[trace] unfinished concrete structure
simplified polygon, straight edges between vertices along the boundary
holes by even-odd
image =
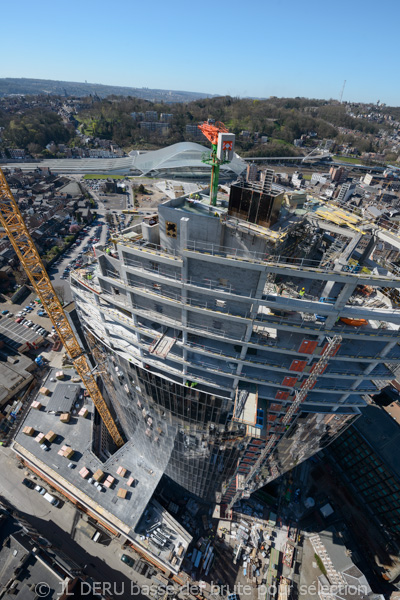
[[[373,380],[393,379],[391,365],[400,364],[400,350],[397,344],[400,312],[390,296],[400,282],[390,265],[378,266],[370,258],[378,236],[400,246],[398,235],[380,230],[333,205],[310,199],[303,209],[282,205],[275,223],[271,228],[230,216],[226,206],[209,207],[207,197],[197,201],[184,197],[162,203],[157,218],[125,230],[111,248],[96,247],[98,265],[90,272],[75,272],[72,276],[72,290],[81,322],[99,365],[99,370],[122,428],[149,463],[194,494],[211,501],[229,503],[240,492],[247,494],[277,477],[328,444],[359,415],[359,407],[364,405],[363,395],[375,389]],[[329,340],[330,335],[341,334],[342,344],[308,394],[291,428],[282,426],[282,418],[317,363]],[[263,463],[254,468],[272,433],[279,434],[279,442]],[[356,248],[365,231],[374,232],[371,242],[361,255]]]

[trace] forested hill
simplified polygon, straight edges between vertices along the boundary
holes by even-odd
[[[346,105],[333,101],[299,98],[240,99],[228,96],[196,99],[190,102],[167,103],[163,101],[153,102],[143,98],[112,96],[102,99],[96,96],[78,98],[43,94],[35,96],[7,96],[0,99],[0,150],[7,156],[10,148],[23,148],[33,156],[49,156],[51,151],[55,157],[71,154],[67,148],[75,149],[85,145],[92,149],[107,139],[127,151],[134,149],[153,149],[184,141],[193,141],[208,145],[196,126],[208,118],[223,122],[231,132],[236,134],[236,147],[242,156],[295,156],[307,152],[324,140],[330,140],[330,148],[333,153],[345,144],[359,153],[381,151],[386,148],[391,149],[399,123],[391,115],[391,108],[372,107],[368,105]],[[63,147],[50,150],[45,147],[52,142]],[[398,155],[393,153],[387,160],[396,160]]]
[[[188,102],[200,98],[211,97],[212,94],[182,91],[127,87],[88,83],[22,78],[0,78],[0,97],[12,94],[34,95],[41,94],[82,97],[89,96],[96,96],[103,98],[112,95],[136,97],[156,102]]]
[[[232,98],[227,96],[200,99],[187,103],[180,103],[168,106],[158,103],[149,103],[143,100],[134,98],[108,99],[93,102],[86,108],[82,108],[76,117],[82,131],[87,134],[114,140],[123,147],[138,144],[138,147],[146,142],[159,147],[193,138],[187,132],[186,125],[195,125],[209,118],[225,123],[229,130],[237,136],[236,145],[241,152],[264,156],[291,156],[299,153],[298,149],[293,146],[294,140],[311,133],[318,139],[328,138],[341,141],[343,136],[340,132],[340,127],[359,134],[356,141],[360,146],[360,152],[370,148],[370,140],[367,136],[376,134],[379,128],[376,124],[349,116],[344,105],[330,103],[324,100],[316,100],[301,98],[270,98],[265,100]],[[142,130],[140,122],[131,118],[131,112],[143,112],[153,110],[160,114],[167,111],[173,115],[167,132],[161,136],[158,131],[151,132]],[[261,135],[269,139],[266,144],[260,144]],[[255,142],[256,131],[259,138]],[[199,143],[206,142],[203,137]],[[247,138],[243,133],[248,132]]]

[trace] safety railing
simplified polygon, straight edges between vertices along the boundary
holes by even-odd
[[[200,350],[219,356],[229,359],[233,359],[240,360],[240,353],[229,354],[218,349],[207,345],[201,344],[194,342],[188,341],[183,345],[196,350]]]
[[[140,239],[136,242],[128,239],[122,236],[122,237],[117,239],[116,241],[125,247],[130,247],[134,249],[139,249],[140,251],[147,252],[151,254],[158,255],[175,260],[180,260],[181,262],[182,258],[178,252],[174,250],[169,250],[166,248],[159,245],[153,244],[142,239]]]
[[[317,331],[323,331],[328,334],[331,330],[324,330],[325,323],[307,319],[300,317],[297,319],[291,319],[288,317],[279,317],[272,315],[267,315],[263,313],[259,313],[256,318],[255,323],[257,325],[268,324],[268,323],[279,326],[289,326],[302,329],[311,329]],[[357,336],[378,337],[399,337],[399,331],[386,328],[384,323],[381,327],[376,328],[365,325],[359,327],[355,327],[350,325],[347,326],[338,320],[332,327],[332,330],[336,334],[341,333],[346,334],[357,333]],[[399,314],[396,310],[397,316]]]
[[[174,282],[193,286],[211,290],[218,292],[224,292],[230,294],[252,298],[254,297],[255,293],[254,289],[249,290],[244,294],[239,290],[230,284],[224,285],[218,281],[207,278],[199,279],[193,278],[195,277],[184,278],[179,274],[166,271],[157,265],[157,268],[150,268],[146,267],[139,261],[124,257],[124,265],[135,269],[153,276],[159,276]]]
[[[238,311],[232,310],[229,304],[225,306],[217,304],[217,301],[209,302],[203,302],[193,298],[186,298],[186,300],[179,294],[175,294],[164,290],[161,285],[154,283],[150,286],[145,285],[144,283],[131,280],[126,282],[115,276],[115,272],[110,272],[106,270],[104,276],[114,280],[123,286],[129,289],[136,289],[175,303],[181,304],[183,306],[190,306],[210,311],[214,313],[228,315],[226,316],[237,317],[247,319],[250,317],[250,312]]]
[[[257,252],[246,252],[240,249],[199,241],[191,240],[186,243],[185,250],[208,255],[245,262],[262,264],[268,266],[292,269],[297,269],[300,271],[311,271],[321,273],[329,273],[337,277],[339,273],[343,272],[347,275],[359,278],[366,278],[379,281],[392,280],[394,275],[390,273],[387,275],[364,274],[359,271],[350,270],[349,265],[344,265],[340,272],[334,270],[332,265],[321,266],[320,261],[311,259],[290,257],[279,255],[275,255]]]

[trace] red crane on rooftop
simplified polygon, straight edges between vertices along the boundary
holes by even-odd
[[[217,196],[220,165],[231,161],[233,157],[234,139],[234,135],[230,134],[226,126],[220,122],[212,123],[208,120],[198,126],[207,139],[212,143],[212,150],[211,155],[203,157],[202,162],[211,165],[210,203],[215,207]]]

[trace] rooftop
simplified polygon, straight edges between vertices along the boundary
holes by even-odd
[[[374,450],[397,476],[400,477],[400,467],[398,459],[398,450],[400,442],[400,426],[396,419],[390,413],[389,407],[383,408],[372,403],[366,406],[361,409],[362,417],[357,420],[353,426],[366,440]]]
[[[32,372],[36,367],[31,359],[21,354],[5,352],[3,348],[0,352],[0,405],[2,404],[13,395],[33,378]]]
[[[14,450],[39,469],[46,477],[58,482],[66,492],[71,494],[91,510],[96,512],[105,521],[134,541],[137,537],[135,530],[164,471],[164,465],[160,464],[157,470],[148,466],[145,454],[141,451],[140,436],[128,442],[107,460],[101,461],[93,452],[93,436],[99,425],[91,399],[85,396],[75,407],[77,414],[72,415],[68,423],[60,421],[60,417],[50,411],[52,398],[41,396],[42,410],[31,409],[27,414],[15,439]],[[45,451],[35,437],[40,432],[46,435],[50,430],[57,435],[52,443],[48,444],[51,450]],[[52,370],[43,384],[53,394],[61,384],[54,382],[55,370]],[[60,453],[63,447],[69,447],[75,452],[68,459]],[[24,426],[33,427],[35,434],[31,437],[22,432]],[[168,568],[174,570],[174,566],[169,563],[166,555],[157,559],[165,560]],[[81,408],[87,409],[88,413],[86,417],[78,415]],[[150,547],[147,551],[152,552],[158,557],[158,552]],[[94,477],[97,471],[102,471],[102,475]],[[125,490],[126,494],[124,498],[120,490]],[[185,541],[185,553],[189,542]],[[169,516],[178,528],[178,524]],[[121,465],[126,472],[120,470]]]
[[[73,409],[74,404],[78,397],[79,392],[81,388],[78,384],[72,384],[58,383],[53,393],[48,401],[46,408],[47,412],[64,413],[70,413]],[[41,403],[42,401],[42,395],[41,397]]]

